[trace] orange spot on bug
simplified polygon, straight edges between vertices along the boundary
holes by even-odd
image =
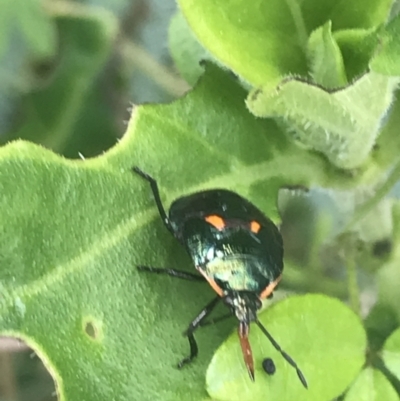
[[[223,230],[225,226],[225,224],[224,219],[217,215],[210,215],[205,217],[205,220],[213,226],[219,230]]]
[[[273,291],[281,279],[282,277],[282,275],[280,275],[277,279],[269,284],[259,295],[260,299],[264,299],[268,297]]]
[[[256,234],[258,233],[261,227],[261,225],[256,221],[251,221],[250,226],[251,231]]]

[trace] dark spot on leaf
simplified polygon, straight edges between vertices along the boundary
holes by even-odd
[[[273,358],[265,358],[262,362],[262,366],[264,370],[267,374],[272,375],[275,373],[276,369],[275,365],[272,359]]]

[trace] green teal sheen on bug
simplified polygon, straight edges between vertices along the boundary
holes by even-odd
[[[283,269],[283,247],[281,235],[272,221],[266,217],[251,203],[236,193],[226,190],[210,190],[189,195],[178,199],[173,202],[169,211],[169,219],[177,235],[178,240],[182,243],[191,257],[195,266],[200,268],[224,291],[250,291],[259,294],[272,282],[276,280],[281,274]],[[256,233],[251,230],[251,222],[257,222],[259,228]],[[212,224],[213,219],[209,216],[214,216],[214,220],[221,225],[219,228]]]

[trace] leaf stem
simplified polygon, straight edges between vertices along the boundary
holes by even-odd
[[[393,232],[392,239],[393,246],[392,255],[392,260],[400,259],[400,203],[398,200],[394,202],[392,209]]]
[[[322,212],[316,219],[316,224],[315,224],[313,240],[310,245],[309,272],[314,276],[319,278],[323,276],[323,272],[321,258],[321,250],[323,247],[325,241],[328,236],[331,229],[332,225],[331,219],[327,213]]]
[[[360,317],[361,311],[361,306],[359,288],[357,278],[357,267],[355,257],[356,250],[356,246],[354,237],[350,236],[345,236],[344,241],[344,248],[345,264],[347,268],[347,286],[350,305],[354,312]]]
[[[298,36],[298,41],[299,45],[306,55],[307,50],[308,36],[307,31],[301,9],[298,1],[294,0],[286,0],[286,3],[290,11],[296,28],[296,32]]]

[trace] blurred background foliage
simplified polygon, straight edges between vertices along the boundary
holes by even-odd
[[[123,135],[134,104],[168,102],[181,96],[196,82],[200,69],[195,69],[185,77],[187,82],[180,78],[175,69],[168,46],[168,30],[183,30],[185,22],[180,14],[175,16],[176,0],[84,0],[78,1],[0,0],[0,146],[16,138],[26,139],[44,146],[68,158],[93,157],[112,147]],[[345,261],[350,259],[365,268],[356,277],[348,270],[347,275],[362,283],[362,290],[353,297],[360,299],[361,316],[365,317],[376,300],[377,287],[371,274],[391,258],[392,264],[397,266],[399,255],[393,244],[399,244],[400,232],[399,225],[392,227],[392,212],[395,216],[394,222],[400,221],[400,207],[392,208],[393,199],[399,196],[396,188],[371,213],[381,216],[382,225],[369,228],[355,227],[358,232],[370,232],[374,239],[337,236],[351,220],[355,210],[368,197],[368,193],[324,190],[320,187],[307,191],[280,191],[279,204],[283,214],[282,232],[285,240],[286,261],[284,286],[290,290],[324,292],[344,299],[349,291],[341,281],[346,274]],[[38,357],[22,343],[0,338],[0,401],[14,401],[18,400],[45,401],[55,399],[54,382]],[[398,325],[399,315],[378,304],[372,311],[366,322],[370,340],[379,349],[387,335]],[[386,283],[383,277],[379,283],[388,297],[399,292],[393,277],[398,277],[397,270],[392,273],[389,265]],[[321,282],[305,277],[296,267],[305,265],[314,270],[316,279],[323,274],[328,280]],[[194,39],[188,46],[187,59],[195,59],[203,50]],[[398,1],[391,11],[396,14],[400,5]],[[393,384],[400,388],[399,382],[393,379]],[[172,53],[178,46],[171,43]],[[177,64],[185,61],[176,57]],[[354,283],[348,278],[350,289]],[[176,35],[169,40],[178,40]]]
[[[167,45],[168,24],[176,7],[174,0],[161,1],[151,0],[78,1],[49,1],[29,0],[7,1],[1,6],[0,20],[0,138],[2,143],[17,138],[24,138],[43,145],[69,158],[77,158],[81,154],[88,157],[97,155],[112,146],[125,130],[125,124],[130,115],[129,105],[150,102],[163,102],[172,100],[183,93],[188,86],[173,73],[173,68]]]
[[[23,138],[42,145],[69,158],[92,157],[100,154],[115,144],[123,134],[132,109],[135,104],[168,102],[182,95],[190,86],[176,74],[168,48],[168,26],[176,8],[176,0],[85,0],[77,1],[1,0],[0,5],[0,145],[17,138]],[[28,400],[33,401],[54,400],[56,396],[53,380],[37,356],[23,344],[3,338],[0,342],[0,401]]]

